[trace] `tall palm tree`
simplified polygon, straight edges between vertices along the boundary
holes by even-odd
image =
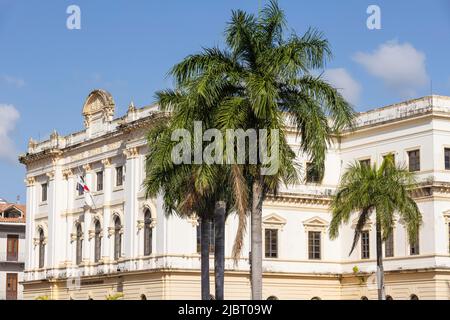
[[[287,124],[296,128],[300,139],[301,151],[308,156],[316,171],[322,176],[326,151],[333,134],[337,134],[343,127],[351,127],[354,114],[352,107],[346,102],[338,91],[320,77],[312,75],[311,71],[323,69],[331,54],[328,42],[320,32],[310,28],[302,37],[292,34],[286,38],[286,23],[284,14],[275,0],[271,2],[262,9],[259,18],[240,10],[232,12],[232,17],[225,31],[227,49],[211,48],[200,53],[189,56],[173,68],[172,73],[178,83],[186,83],[195,80],[201,82],[204,95],[213,98],[222,94],[224,89],[229,92],[222,98],[214,116],[218,129],[278,129],[280,150],[278,154],[279,170],[269,175],[260,174],[264,166],[260,158],[257,164],[246,166],[245,172],[249,187],[251,210],[251,271],[252,299],[262,300],[262,206],[265,196],[269,193],[276,193],[280,183],[290,184],[297,182],[295,155],[286,140]],[[233,249],[235,260],[240,253],[243,239],[237,239]],[[257,141],[251,142],[258,148],[261,138],[257,135]],[[245,218],[239,225],[244,228]]]
[[[331,205],[333,215],[329,230],[330,239],[338,238],[340,225],[348,223],[352,213],[357,212],[358,216],[353,243],[349,254],[353,251],[360,237],[362,230],[372,214],[375,214],[376,228],[378,299],[385,300],[383,263],[382,256],[382,242],[387,239],[392,231],[396,213],[403,220],[411,243],[415,243],[422,220],[421,213],[411,195],[411,190],[415,184],[414,175],[404,168],[395,166],[393,156],[386,156],[379,168],[358,162],[351,165],[342,177],[337,191],[333,198]]]

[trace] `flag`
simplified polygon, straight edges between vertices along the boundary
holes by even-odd
[[[77,189],[80,195],[84,195],[85,204],[90,207],[92,207],[93,203],[93,199],[89,189],[85,182],[83,177],[82,176],[78,176]]]

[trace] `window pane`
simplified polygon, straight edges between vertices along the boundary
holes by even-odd
[[[313,259],[317,260],[321,259],[321,232],[313,231],[315,232],[312,231],[308,232],[308,253],[309,259]]]
[[[97,172],[96,176],[97,180],[96,178],[97,184],[97,191],[102,191],[103,189],[103,171],[99,171],[101,172]]]
[[[416,171],[420,171],[420,151],[418,150],[413,150],[415,151],[410,151],[408,152],[409,164],[409,171],[413,172]]]
[[[320,177],[319,173],[312,163],[307,163],[306,166],[306,182],[309,183],[320,183]]]
[[[410,245],[410,255],[418,255],[420,250],[419,243],[419,235],[418,233],[416,239],[413,244],[412,242]]]
[[[116,186],[122,186],[123,184],[123,166],[121,166],[116,168]]]
[[[393,257],[394,255],[394,245],[393,230],[391,230],[391,232],[387,239],[386,238],[385,245],[385,257]]]
[[[41,201],[43,202],[47,201],[47,188],[48,184],[46,183],[45,183],[41,185]]]
[[[265,229],[265,257],[268,258],[277,258],[278,244],[278,240],[277,238],[278,234],[278,230],[276,229]]]
[[[450,148],[445,148],[444,153],[445,168],[446,170],[450,170]]]
[[[369,232],[367,231],[363,231],[361,234],[361,258],[364,259],[369,259],[370,257],[370,249],[369,236]]]

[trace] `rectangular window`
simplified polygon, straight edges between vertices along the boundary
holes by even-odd
[[[41,201],[43,202],[47,201],[48,184],[46,183],[45,183],[41,185]]]
[[[369,259],[370,257],[370,248],[369,235],[369,231],[363,231],[361,234],[361,259]]]
[[[278,230],[276,229],[265,229],[265,257],[268,258],[277,258],[278,254]]]
[[[308,253],[309,259],[316,260],[320,260],[321,258],[321,232],[315,231],[309,231],[308,234]]]
[[[7,261],[17,261],[18,259],[18,252],[19,240],[18,235],[7,235]]]
[[[450,170],[450,148],[445,148],[444,151],[444,158],[445,166],[445,170]]]
[[[414,242],[410,244],[410,255],[419,255],[420,251],[419,242],[419,234],[417,234],[417,236]]]
[[[123,184],[123,166],[118,166],[120,167],[116,167],[116,186],[122,186]]]
[[[393,230],[391,230],[391,232],[387,239],[385,241],[385,257],[393,257],[394,255],[394,241]]]
[[[320,177],[319,173],[312,163],[306,163],[306,182],[309,183],[320,183]]]
[[[420,151],[418,150],[408,151],[409,169],[410,172],[420,171]]]
[[[365,160],[360,160],[359,162],[361,166],[365,166],[370,167],[371,163],[371,160],[369,159],[363,159]]]
[[[102,191],[103,189],[103,171],[100,171],[96,173],[96,179],[97,187],[97,191]]]

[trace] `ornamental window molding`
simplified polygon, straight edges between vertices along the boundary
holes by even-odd
[[[302,222],[306,233],[307,232],[312,231],[325,232],[329,224],[326,220],[318,216],[314,216],[314,217],[308,219]]]
[[[371,231],[373,226],[373,223],[369,217],[366,221],[366,222],[362,228],[361,231]],[[351,228],[356,229],[357,223],[358,225],[359,216],[356,217],[356,218],[352,220]]]
[[[265,229],[272,229],[283,230],[283,228],[287,221],[282,217],[274,213],[270,214],[270,215],[263,217],[262,221],[264,230]]]

